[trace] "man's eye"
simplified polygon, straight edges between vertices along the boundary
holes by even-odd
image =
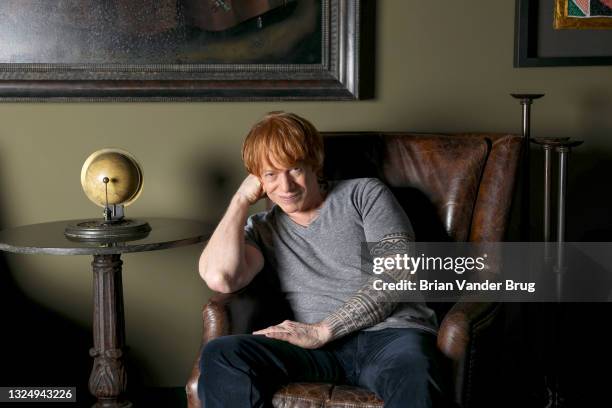
[[[298,167],[294,168],[291,171],[296,174],[298,174],[302,172],[302,169]]]

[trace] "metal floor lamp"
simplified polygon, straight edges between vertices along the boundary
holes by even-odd
[[[534,99],[540,99],[544,94],[511,94],[514,98],[519,99],[522,106],[522,132],[524,139],[521,215],[521,240],[526,241],[531,241],[530,236],[530,156],[529,152],[531,143],[542,146],[544,158],[543,225],[543,239],[545,246],[545,263],[548,272],[554,273],[557,299],[561,299],[563,290],[564,254],[563,242],[565,243],[566,215],[567,178],[569,155],[572,148],[582,145],[583,141],[575,140],[568,138],[530,138],[530,109]],[[545,387],[545,407],[557,408],[562,407],[564,402],[560,394],[558,375],[558,368],[555,364],[550,371],[547,367],[543,367],[543,371]],[[557,153],[558,163],[557,175],[556,230],[556,248],[552,251],[552,227],[553,152]],[[551,323],[551,330],[544,334],[552,340],[547,344],[553,344],[555,350],[557,346],[556,334],[558,330],[558,305],[554,304],[550,311],[542,316]],[[544,362],[545,356],[541,353],[540,357]]]

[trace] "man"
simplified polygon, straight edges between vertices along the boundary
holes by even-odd
[[[436,405],[442,398],[439,367],[436,358],[436,325],[434,313],[422,303],[394,303],[387,292],[373,289],[372,274],[362,267],[372,260],[362,253],[362,243],[373,243],[371,255],[388,256],[409,250],[413,241],[413,233],[409,220],[389,190],[377,179],[348,180],[329,185],[321,181],[323,158],[323,142],[319,133],[310,122],[292,113],[272,112],[251,129],[244,142],[242,156],[249,175],[239,188],[202,254],[199,266],[201,276],[211,289],[225,293],[234,292],[246,286],[266,264],[277,273],[281,288],[292,308],[296,321],[285,321],[249,335],[226,336],[210,341],[202,351],[198,392],[205,407],[270,407],[273,393],[283,384],[294,381],[340,382],[367,388],[384,400],[387,407],[422,407]],[[247,217],[249,207],[265,195],[276,205],[270,211]],[[376,278],[394,281],[401,279],[403,272],[391,269]]]

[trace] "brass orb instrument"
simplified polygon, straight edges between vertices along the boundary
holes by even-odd
[[[81,174],[81,184],[86,196],[97,205],[103,208],[102,218],[85,220],[66,227],[65,234],[69,239],[76,240],[108,242],[137,240],[146,237],[151,229],[147,222],[125,218],[125,207],[133,203],[141,195],[143,184],[143,176],[141,167],[135,157],[127,151],[115,148],[105,148],[92,153],[86,160],[82,167]]]

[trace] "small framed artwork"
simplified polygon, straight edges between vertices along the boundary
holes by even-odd
[[[371,0],[63,0],[1,0],[0,8],[0,101],[183,101],[284,100],[353,100],[367,98],[370,85],[365,65],[373,63],[373,52],[366,44],[373,44],[371,37],[373,20],[364,17],[373,6]]]
[[[612,28],[612,0],[555,0],[554,28],[559,29],[608,29]]]
[[[612,30],[607,29],[612,27],[612,0],[516,0],[515,42],[514,67],[572,66],[597,65],[612,65]]]

